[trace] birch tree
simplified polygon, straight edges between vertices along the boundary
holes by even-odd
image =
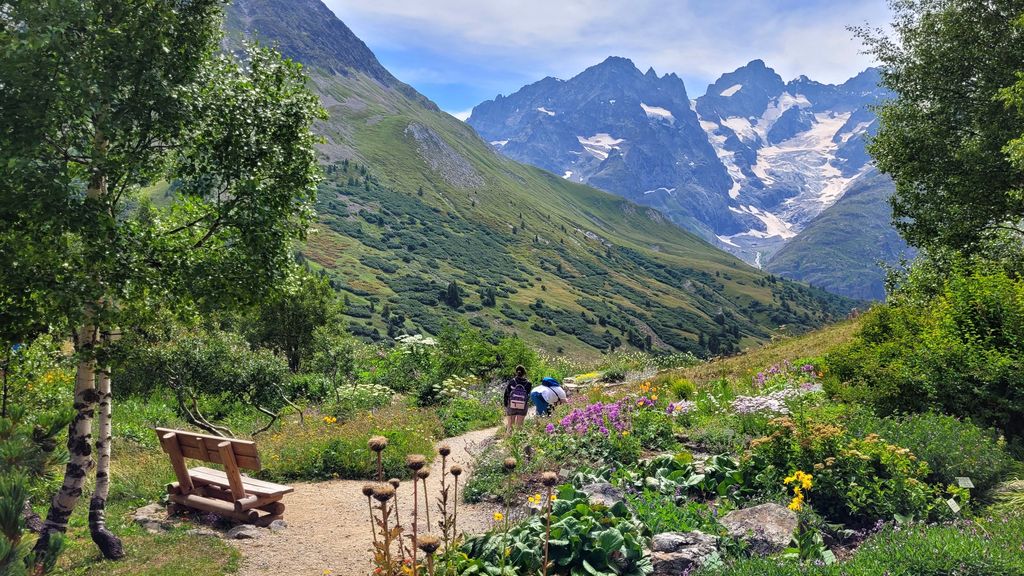
[[[52,535],[66,531],[68,519],[82,495],[86,476],[95,470],[97,481],[90,503],[89,523],[93,539],[107,558],[123,557],[121,542],[107,529],[104,516],[109,477],[113,376],[106,366],[105,343],[152,310],[170,307],[193,310],[242,302],[279,283],[291,268],[291,242],[302,237],[310,221],[319,175],[311,125],[324,112],[307,88],[300,66],[265,48],[248,45],[242,57],[219,53],[223,0],[0,0],[0,233],[0,263],[11,270],[0,275],[0,297],[23,308],[42,308],[71,338],[78,358],[74,398],[75,417],[68,429],[69,458],[61,487],[52,502],[37,549],[45,550]]]

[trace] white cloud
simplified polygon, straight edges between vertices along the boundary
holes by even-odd
[[[495,77],[535,80],[547,75],[568,78],[611,55],[630,57],[642,69],[652,65],[660,73],[675,72],[688,79],[689,94],[702,95],[706,86],[693,84],[693,79],[707,83],[755,58],[761,58],[787,80],[802,74],[823,82],[840,82],[871,64],[870,58],[860,53],[860,45],[845,28],[868,21],[877,26],[890,20],[884,0],[820,0],[768,2],[757,0],[698,0],[611,2],[596,0],[488,0],[433,0],[425,3],[406,0],[324,0],[373,49],[442,56],[459,64],[416,74],[452,84],[490,81]],[[429,59],[420,56],[418,66]]]

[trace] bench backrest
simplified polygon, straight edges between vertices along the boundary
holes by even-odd
[[[178,450],[184,457],[223,465],[224,461],[219,446],[226,442],[230,444],[237,467],[257,471],[261,470],[261,464],[255,443],[251,441],[221,437],[180,430],[161,428],[155,428],[156,433],[165,452],[172,455],[173,445],[169,440],[176,440]],[[169,434],[173,434],[174,438],[165,438]]]

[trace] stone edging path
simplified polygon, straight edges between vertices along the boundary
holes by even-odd
[[[361,491],[365,481],[337,480],[321,482],[293,484],[297,491],[285,497],[287,529],[265,535],[257,539],[228,541],[242,553],[240,576],[366,576],[372,572],[372,538],[369,531],[369,515],[366,500]],[[452,450],[448,462],[460,464],[467,472],[460,479],[460,491],[471,473],[473,458],[470,451],[478,448],[495,435],[497,428],[471,432],[439,442],[450,446]],[[496,507],[490,504],[469,505],[460,503],[458,512],[459,530],[468,533],[481,532],[490,528]],[[412,483],[403,481],[399,494],[403,523],[407,531],[412,524]],[[431,518],[436,525],[438,517],[434,500],[439,491],[440,479],[439,469],[427,478],[428,491],[431,495]],[[426,531],[426,523],[422,513],[423,502],[420,494],[420,532]]]

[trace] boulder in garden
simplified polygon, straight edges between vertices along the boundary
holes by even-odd
[[[730,536],[747,542],[751,552],[761,555],[770,555],[781,551],[789,545],[798,526],[797,514],[785,507],[773,502],[752,507],[733,511],[721,518],[720,522],[728,531]]]

